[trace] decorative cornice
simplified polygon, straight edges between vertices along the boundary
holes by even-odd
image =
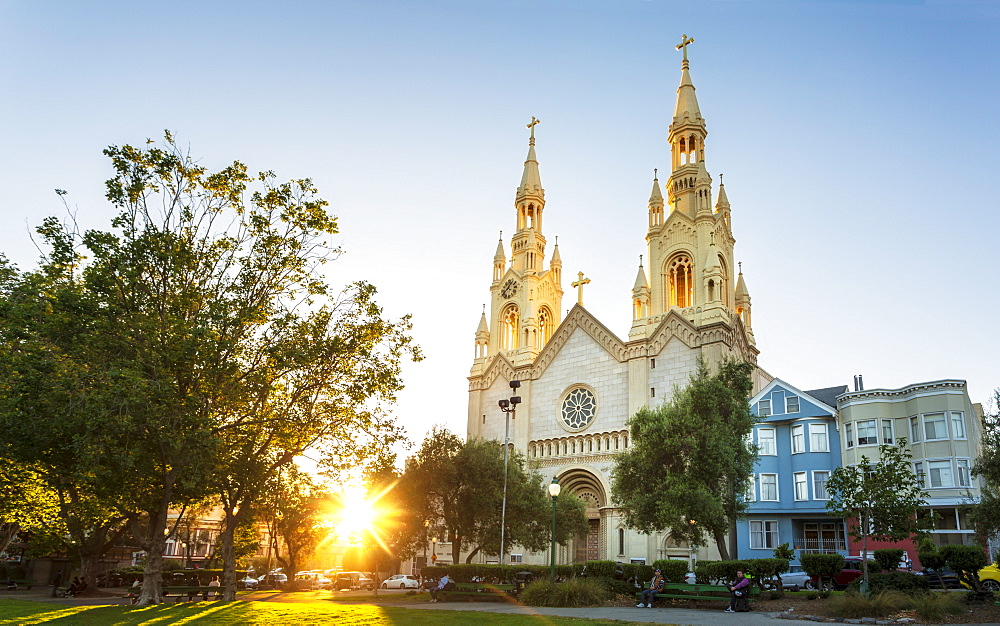
[[[945,391],[953,393],[966,391],[967,385],[966,380],[952,379],[941,380],[915,384],[899,389],[876,389],[848,392],[837,397],[838,408],[842,408],[846,405],[858,401],[871,401],[876,400],[895,401],[906,400],[919,395]]]

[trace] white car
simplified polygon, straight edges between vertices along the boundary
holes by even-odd
[[[788,572],[781,575],[782,587],[792,591],[798,591],[801,589],[816,589],[815,584],[809,575],[805,573],[801,566],[793,565]],[[776,586],[776,580],[772,579],[772,583]]]
[[[384,581],[381,586],[384,589],[399,589],[410,588],[415,589],[419,588],[419,581],[415,576],[399,574],[392,576]]]

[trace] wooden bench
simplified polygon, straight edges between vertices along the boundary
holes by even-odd
[[[694,584],[680,583],[667,583],[661,592],[656,594],[655,599],[687,600],[692,609],[698,601],[715,602],[730,602],[732,598],[731,593],[727,587],[722,585]],[[746,588],[748,601],[758,599],[760,595],[760,588],[750,586]],[[641,599],[641,592],[637,592],[636,596]],[[648,584],[644,587],[648,589]]]
[[[34,584],[33,580],[21,579],[9,579],[0,583],[0,589],[12,591],[20,589],[30,590]],[[9,586],[13,583],[13,587]]]
[[[463,583],[456,583],[454,590],[444,590],[439,593],[439,599],[444,600],[449,598],[476,601],[507,601],[516,593],[516,586],[511,584]]]
[[[193,601],[195,597],[200,597],[204,601],[208,601],[211,594],[216,598],[221,597],[222,588],[213,586],[166,586],[162,588],[162,597],[165,599],[169,597],[176,597],[178,602],[182,602],[186,597],[188,601]],[[135,604],[141,592],[139,588],[130,588],[124,597],[129,598],[132,604]]]

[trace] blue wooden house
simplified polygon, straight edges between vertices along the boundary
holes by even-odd
[[[778,544],[787,543],[795,550],[796,558],[792,563],[798,565],[798,557],[805,553],[839,553],[846,556],[848,545],[843,520],[829,515],[826,510],[827,496],[825,485],[833,470],[841,465],[841,448],[837,422],[836,397],[848,391],[846,386],[802,391],[779,379],[775,379],[751,399],[751,409],[761,419],[754,427],[752,437],[759,450],[751,488],[746,495],[749,504],[747,517],[737,522],[737,553],[739,559],[770,558]]]

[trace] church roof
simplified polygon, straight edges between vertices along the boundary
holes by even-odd
[[[847,385],[838,386],[806,391],[805,393],[831,407],[836,407],[837,405],[836,397],[848,391]]]
[[[690,118],[691,122],[701,118],[701,114],[695,93],[695,89],[686,62],[682,70],[682,75],[680,85],[677,92],[677,97],[674,114],[674,123],[682,122],[685,117]]]

